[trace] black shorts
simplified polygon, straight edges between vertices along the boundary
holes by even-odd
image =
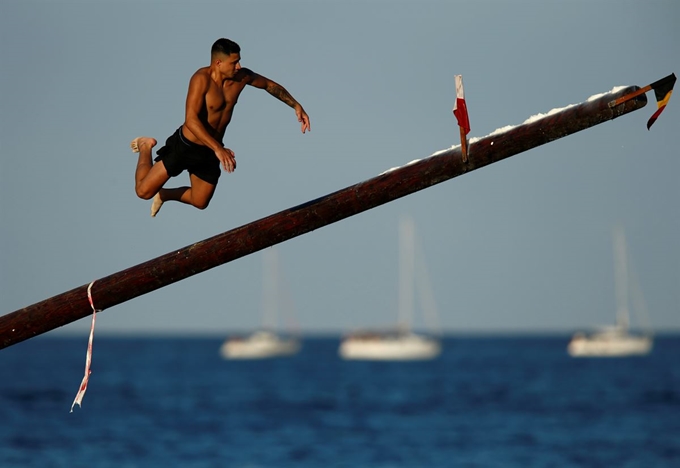
[[[185,170],[206,182],[216,186],[221,173],[220,162],[214,152],[208,147],[191,142],[182,133],[182,126],[176,132],[167,139],[165,145],[157,151],[156,162],[163,161],[169,177],[175,177]]]

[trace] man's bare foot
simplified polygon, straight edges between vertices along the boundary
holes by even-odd
[[[133,152],[137,153],[141,150],[143,146],[149,145],[149,148],[153,148],[157,144],[157,140],[151,137],[137,137],[129,144]]]
[[[157,193],[153,198],[152,202],[151,211],[151,217],[155,217],[158,212],[161,208],[164,202],[163,201],[160,196],[160,193]]]

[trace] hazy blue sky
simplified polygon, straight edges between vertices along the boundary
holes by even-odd
[[[516,125],[535,114],[577,103],[621,85],[646,85],[680,69],[680,1],[663,1],[269,1],[209,2],[8,0],[0,8],[0,239],[0,313],[5,314],[273,213],[335,191],[458,143],[458,129],[452,113],[455,74],[463,74],[473,137],[480,137],[506,125]],[[279,245],[280,267],[302,331],[338,331],[393,324],[397,319],[398,221],[403,213],[414,217],[442,324],[446,331],[569,331],[615,320],[612,228],[622,224],[653,327],[658,331],[680,330],[680,155],[676,146],[680,125],[680,96],[676,95],[650,132],[644,125],[656,108],[652,92],[648,107]],[[127,148],[132,137],[152,135],[162,143],[183,122],[186,91],[191,73],[209,63],[209,48],[218,37],[230,37],[242,46],[242,64],[282,84],[303,104],[311,119],[312,132],[302,136],[293,111],[261,90],[247,88],[241,97],[224,143],[237,153],[238,170],[222,176],[211,206],[204,212],[178,204],[166,205],[155,220],[149,216],[149,202],[137,198],[132,187],[136,156]],[[97,333],[166,331],[226,333],[258,327],[262,318],[262,254],[254,254],[104,311],[97,321]],[[89,317],[59,330],[86,335]]]

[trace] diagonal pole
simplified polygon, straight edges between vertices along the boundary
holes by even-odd
[[[475,158],[463,163],[460,148],[449,149],[413,163],[394,169],[362,182],[231,230],[97,280],[93,285],[91,292],[95,308],[101,311],[207,270],[352,216],[480,168],[644,107],[648,101],[643,94],[620,105],[609,107],[609,102],[638,90],[635,85],[565,109],[533,122],[520,125],[502,133],[484,137],[470,144],[469,149],[474,150]],[[88,299],[87,284],[0,317],[0,349],[52,330],[90,315],[92,307]]]

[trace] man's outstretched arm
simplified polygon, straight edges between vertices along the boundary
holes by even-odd
[[[261,75],[251,72],[251,80],[249,84],[255,87],[266,90],[270,94],[294,109],[299,122],[301,123],[301,132],[311,131],[309,117],[303,108],[283,86]]]

